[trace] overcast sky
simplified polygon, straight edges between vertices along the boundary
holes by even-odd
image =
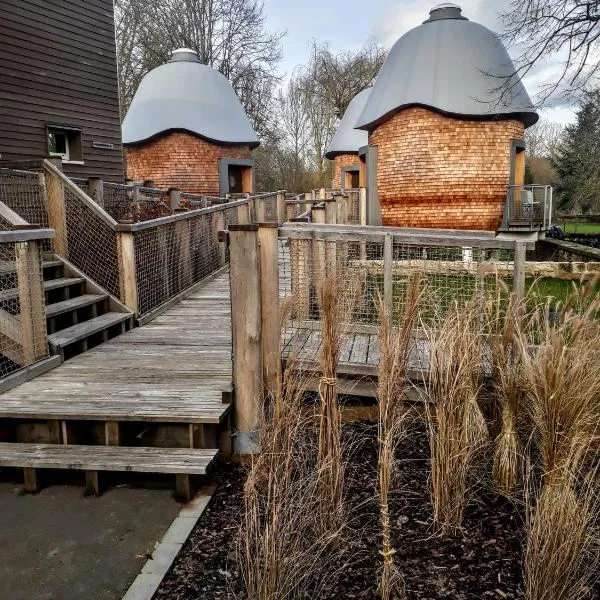
[[[428,16],[429,10],[440,2],[436,0],[342,0],[264,0],[268,27],[288,32],[283,42],[283,70],[289,74],[297,65],[305,63],[308,57],[308,47],[311,40],[328,41],[334,51],[358,47],[370,39],[374,39],[389,48],[403,33],[423,22]],[[497,14],[511,0],[459,0],[464,16],[476,21],[497,32],[502,31]],[[525,80],[525,84],[532,97],[541,81],[549,81],[557,72],[556,61],[549,60],[547,64],[540,66],[535,74]],[[568,122],[573,119],[573,110],[564,105],[543,111],[545,115],[552,120]]]

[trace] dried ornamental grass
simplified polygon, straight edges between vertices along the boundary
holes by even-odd
[[[472,304],[461,310],[455,303],[448,311],[442,325],[427,330],[430,349],[429,370],[425,379],[427,393],[434,409],[427,404],[430,446],[431,470],[431,492],[435,524],[443,535],[454,533],[461,527],[464,509],[468,500],[469,478],[476,459],[487,442],[489,437],[485,421],[477,402],[483,363],[480,334],[477,324],[478,311]]]

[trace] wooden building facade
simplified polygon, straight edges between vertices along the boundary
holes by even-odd
[[[0,0],[0,151],[0,167],[4,164],[39,160],[50,155],[62,157],[65,173],[71,177],[99,176],[108,181],[122,181],[124,176],[120,118],[113,0]]]

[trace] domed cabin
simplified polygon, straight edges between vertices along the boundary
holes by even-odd
[[[363,111],[372,88],[367,88],[356,95],[350,103],[342,119],[326,153],[326,158],[333,161],[333,176],[332,189],[356,189],[360,187],[365,187],[366,179],[364,154],[361,155],[361,148],[368,146],[368,133],[355,128],[359,117]]]
[[[444,4],[431,10],[429,19],[400,38],[390,51],[356,126],[369,132],[369,150],[376,153],[376,173],[368,173],[369,181],[375,181],[384,225],[411,227],[486,230],[496,231],[504,227],[507,196],[510,185],[523,185],[525,171],[524,130],[538,121],[538,116],[506,50],[499,38],[488,29],[463,17],[460,6]]]
[[[240,102],[228,80],[221,73],[201,63],[193,50],[181,49],[174,52],[169,62],[150,71],[142,80],[123,123],[123,142],[126,149],[128,179],[139,181],[151,180],[156,188],[177,188],[181,191],[221,197],[229,193],[254,193],[254,165],[250,151],[259,145],[259,141]]]

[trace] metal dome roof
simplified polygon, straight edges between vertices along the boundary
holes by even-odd
[[[162,133],[175,130],[189,131],[211,141],[227,144],[246,144],[253,148],[260,143],[238,98],[227,78],[213,68],[200,63],[196,53],[188,48],[174,51],[171,61],[152,70],[142,80],[122,124],[123,144],[140,143]]]
[[[515,70],[507,51],[498,36],[486,28],[463,17],[460,7],[447,3],[431,9],[429,19],[400,38],[392,48],[377,78],[373,90],[356,126],[362,129],[371,130],[403,108],[411,106],[423,106],[451,116],[481,119],[510,116],[522,121],[527,127],[537,123],[538,116],[529,96]]]
[[[367,88],[359,93],[353,98],[348,107],[329,146],[328,150],[325,158],[332,159],[339,154],[343,154],[358,153],[359,149],[368,144],[368,133],[361,130],[355,129],[358,119],[364,108],[371,92],[372,88]]]

